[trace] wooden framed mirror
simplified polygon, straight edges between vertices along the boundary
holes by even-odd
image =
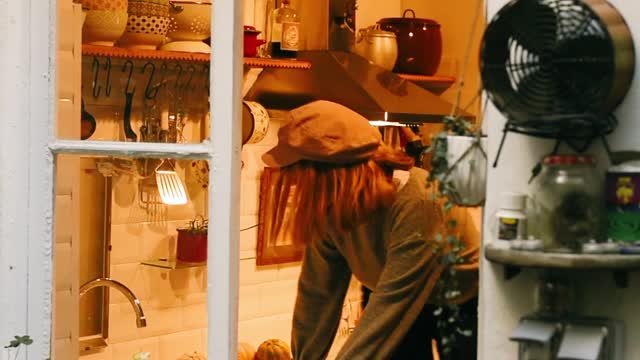
[[[300,261],[302,258],[303,246],[299,245],[295,245],[293,240],[288,234],[288,221],[289,208],[284,212],[283,229],[273,239],[272,232],[272,224],[265,220],[272,217],[273,213],[278,207],[278,201],[274,187],[280,175],[279,169],[273,168],[265,167],[260,179],[259,212],[259,223],[257,243],[256,265],[261,266]]]

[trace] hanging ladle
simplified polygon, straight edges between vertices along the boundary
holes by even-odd
[[[94,133],[96,129],[96,121],[94,117],[90,113],[85,110],[84,100],[82,98],[81,103],[81,140],[85,140],[91,137]]]
[[[137,142],[137,135],[133,130],[131,126],[131,120],[130,122],[133,99],[135,91],[135,86],[131,89],[129,89],[131,83],[131,79],[134,67],[134,63],[127,59],[123,67],[123,72],[127,70],[127,67],[129,67],[129,72],[127,82],[125,89],[125,97],[124,122],[124,130],[126,141]]]

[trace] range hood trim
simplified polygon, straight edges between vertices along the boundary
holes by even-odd
[[[444,117],[450,115],[453,105],[410,81],[402,78],[394,73],[379,67],[356,54],[334,51],[304,51],[299,53],[298,59],[312,62],[311,70],[283,69],[265,69],[245,96],[245,100],[257,101],[267,108],[289,110],[315,100],[329,100],[347,106],[370,120],[398,122],[412,125],[426,123],[441,123]],[[458,108],[457,115],[470,121],[474,119],[473,115]]]

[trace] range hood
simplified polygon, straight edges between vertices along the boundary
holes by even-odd
[[[412,124],[441,122],[444,116],[450,115],[453,105],[410,81],[403,79],[391,72],[373,64],[358,55],[346,52],[321,50],[322,51],[300,51],[297,59],[310,61],[312,66],[311,70],[272,68],[265,69],[245,96],[245,100],[257,101],[269,109],[289,110],[315,100],[327,100],[342,104],[361,114],[371,121],[386,121]],[[456,113],[461,117],[472,118],[471,114],[460,110]]]

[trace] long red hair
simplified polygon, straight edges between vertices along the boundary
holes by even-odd
[[[413,159],[401,151],[396,151],[383,144],[369,160],[353,164],[340,165],[310,161],[301,161],[281,169],[274,183],[274,194],[277,208],[270,212],[270,218],[263,219],[271,224],[271,239],[276,239],[281,230],[286,230],[286,237],[290,237],[295,244],[307,243],[316,236],[321,236],[330,228],[339,232],[344,232],[365,221],[381,209],[390,206],[395,198],[396,188],[392,179],[393,170],[398,169],[407,170],[413,166]]]

